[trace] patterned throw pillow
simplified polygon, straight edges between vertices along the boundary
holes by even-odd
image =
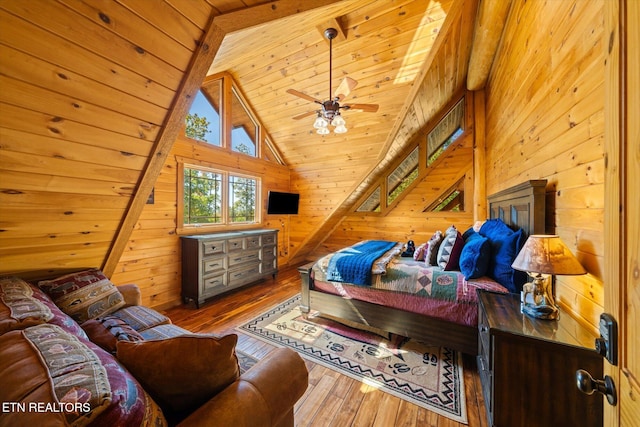
[[[53,280],[41,281],[37,285],[48,294],[49,294],[59,308],[79,323],[112,313],[125,305],[124,298],[113,283],[98,269],[89,270],[65,275]]]
[[[464,245],[464,241],[461,235],[453,225],[445,231],[445,236],[438,251],[438,266],[447,271],[455,270],[459,270],[459,262],[460,254]]]
[[[441,231],[436,231],[427,243],[424,257],[426,266],[437,266],[437,259],[439,248],[443,239],[443,235]]]
[[[47,425],[84,426],[95,420],[98,415],[107,409],[113,399],[112,385],[105,364],[91,348],[90,344],[65,331],[57,325],[41,324],[18,331],[12,331],[0,336],[0,372],[4,373],[3,378],[3,387],[0,387],[0,400],[4,402],[20,402],[25,405],[29,402],[36,402],[59,409],[51,412],[47,411],[29,413],[30,425]],[[25,425],[25,413],[8,411],[2,415],[2,425]]]
[[[413,255],[413,259],[417,261],[424,261],[424,258],[427,244],[426,243],[419,245],[415,250]]]
[[[8,331],[18,329],[22,329],[32,326],[48,322],[53,318],[53,314],[49,308],[42,302],[33,296],[33,290],[30,285],[21,279],[16,277],[2,277],[0,280],[0,335]]]

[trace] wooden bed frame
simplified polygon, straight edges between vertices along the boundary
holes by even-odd
[[[478,332],[477,327],[462,325],[423,315],[352,299],[348,299],[314,290],[314,285],[311,273],[314,263],[310,263],[298,268],[301,275],[301,310],[306,313],[312,309],[324,314],[380,329],[385,331],[412,338],[426,343],[445,346],[475,356],[478,351]],[[512,227],[522,228],[526,235],[545,233],[545,194],[546,180],[531,180],[489,196],[488,203],[490,218],[499,218]]]

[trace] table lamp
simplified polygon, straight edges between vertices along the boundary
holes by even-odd
[[[530,235],[512,264],[512,268],[526,272],[533,278],[533,282],[524,285],[521,300],[521,312],[536,318],[553,320],[558,318],[558,309],[555,303],[550,280],[542,275],[579,275],[587,273],[580,263],[557,235]]]

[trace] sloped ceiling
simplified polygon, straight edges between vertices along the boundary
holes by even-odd
[[[232,74],[266,128],[292,173],[292,190],[301,192],[301,215],[306,219],[292,224],[292,251],[301,258],[318,246],[340,219],[368,189],[370,185],[393,160],[418,138],[429,123],[465,86],[477,6],[477,0],[430,0],[381,1],[353,0],[343,1],[307,12],[303,15],[285,19],[226,35],[208,74],[227,71]],[[286,89],[294,89],[321,101],[329,99],[329,44],[322,32],[329,27],[338,27],[340,34],[333,42],[333,65],[331,86],[334,90],[346,76],[356,80],[358,85],[350,91],[345,103],[379,104],[376,113],[351,110],[342,113],[348,128],[347,134],[317,135],[312,126],[314,115],[298,120],[294,116],[317,109],[318,105],[288,93]]]

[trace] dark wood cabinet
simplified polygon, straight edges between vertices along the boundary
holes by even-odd
[[[277,229],[260,229],[235,232],[230,232],[201,235],[185,236],[181,237],[182,245],[182,297],[185,302],[195,301],[197,307],[208,299],[232,289],[253,283],[270,275],[275,276],[278,267],[277,258]]]
[[[562,310],[558,321],[535,319],[520,313],[520,300],[518,295],[479,291],[479,344],[478,367],[490,426],[504,427],[603,426],[603,398],[601,394],[586,395],[578,390],[576,384],[576,370],[585,369],[598,379],[603,377],[603,359],[594,349],[595,335]]]

